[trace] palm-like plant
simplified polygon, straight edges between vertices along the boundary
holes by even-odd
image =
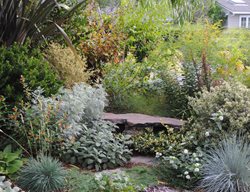
[[[62,29],[59,25],[66,21],[73,12],[86,1],[83,0],[72,7],[68,7],[67,5],[59,3],[55,0],[0,0],[0,45],[11,46],[15,41],[19,44],[23,44],[27,38],[34,39],[44,38],[47,34],[51,34],[51,31],[59,30],[63,35],[66,39],[68,44],[70,42],[66,35]],[[51,20],[51,14],[56,8],[65,10],[61,16]]]

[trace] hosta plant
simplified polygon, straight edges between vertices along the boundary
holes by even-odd
[[[202,180],[199,186],[207,192],[219,192],[223,191],[234,192],[246,192],[250,190],[250,173],[249,169],[250,165],[250,148],[249,143],[246,138],[233,136],[225,139],[220,142],[219,145],[209,151],[206,155],[206,159],[204,164],[202,168]]]
[[[0,151],[0,174],[7,175],[11,175],[17,172],[23,165],[23,159],[21,157],[21,150],[13,152],[11,147],[9,144],[8,147],[7,145],[3,151]]]
[[[51,192],[60,190],[64,187],[65,181],[66,172],[63,167],[61,163],[59,161],[47,156],[40,155],[35,159],[30,159],[25,166],[20,172],[19,177],[17,181],[20,187],[28,191],[37,192]]]

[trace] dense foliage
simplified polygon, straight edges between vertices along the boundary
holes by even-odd
[[[85,59],[75,54],[74,53],[70,48],[62,48],[64,47],[59,44],[55,44],[55,43],[50,45],[48,49],[46,51],[46,58],[48,61],[58,73],[60,77],[61,80],[63,80],[65,86],[68,88],[72,87],[75,83],[79,83],[83,82],[87,83],[88,80],[91,74],[86,71],[86,63]]]
[[[63,30],[55,21],[60,21],[60,24],[66,20],[74,12],[76,8],[83,4],[86,1],[81,1],[71,8],[64,4],[59,3],[55,0],[54,1],[48,0],[42,0],[34,1],[30,0],[26,1],[22,0],[10,0],[8,1],[2,1],[0,4],[0,8],[2,11],[0,15],[0,23],[1,27],[0,31],[1,35],[0,40],[0,46],[4,45],[8,47],[15,43],[22,45],[30,38],[34,40],[33,42],[43,39],[46,35],[50,35],[55,34],[54,31],[56,29],[61,32],[66,39],[69,45],[70,41],[67,36]],[[58,9],[64,9],[63,14],[59,14],[57,18],[53,18],[52,13]]]
[[[63,160],[68,163],[80,165],[89,169],[93,169],[100,170],[110,168],[114,168],[118,166],[121,166],[127,163],[130,159],[132,154],[129,148],[130,142],[129,137],[125,137],[122,135],[115,136],[113,133],[116,127],[112,124],[104,121],[96,121],[90,122],[84,130],[84,127],[81,136],[73,143],[65,143],[63,147],[63,151],[61,154]]]
[[[49,96],[56,93],[62,84],[59,80],[57,76],[54,72],[49,64],[44,58],[42,54],[39,49],[32,49],[27,45],[20,46],[15,44],[8,49],[4,47],[0,47],[0,51],[1,55],[0,60],[0,78],[1,82],[0,95],[5,96],[8,102],[13,103],[25,99],[23,80],[33,91],[39,87],[44,90],[44,95]]]

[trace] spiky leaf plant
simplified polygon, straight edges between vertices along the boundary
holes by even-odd
[[[243,137],[239,137],[233,136],[235,137],[230,137],[223,140],[220,143],[217,147],[212,149],[207,153],[206,157],[206,161],[203,167],[202,172],[203,178],[200,184],[200,188],[204,189],[207,192],[246,192],[250,191],[250,146],[248,141]]]
[[[2,0],[0,2],[0,45],[11,46],[15,42],[22,44],[29,38],[33,39],[44,38],[45,36],[54,32],[56,28],[64,36],[67,43],[70,44],[70,41],[67,36],[63,30],[58,24],[62,24],[77,8],[85,2],[84,0],[78,3],[71,8],[64,4],[56,2],[57,0],[7,0],[2,1]],[[66,11],[65,13],[55,20],[51,20],[51,15],[56,8],[61,9],[65,9]]]
[[[63,188],[64,187],[66,172],[60,162],[48,156],[41,155],[34,159],[30,159],[24,168],[21,170],[20,175],[17,181],[18,185],[22,188],[28,191],[37,192],[48,192],[57,191]]]

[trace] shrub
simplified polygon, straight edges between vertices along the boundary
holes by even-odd
[[[80,38],[79,48],[86,57],[87,62],[90,68],[99,69],[101,68],[101,63],[112,62],[119,63],[123,56],[124,49],[123,45],[125,40],[125,35],[116,26],[117,14],[114,16],[105,14],[100,11],[96,3],[90,3],[85,13],[86,18],[84,21],[86,25],[84,31],[79,31],[79,35],[83,38]]]
[[[60,78],[64,81],[65,86],[69,88],[73,86],[76,83],[87,82],[89,78],[90,74],[86,71],[86,62],[84,58],[80,58],[80,57],[74,54],[70,48],[63,48],[61,45],[54,43],[52,44],[51,44],[46,52],[46,57],[49,62],[56,70],[59,74]]]
[[[20,187],[28,191],[40,192],[44,192],[45,191],[50,192],[60,190],[64,187],[66,173],[61,163],[57,162],[59,161],[51,158],[51,157],[42,155],[37,157],[37,159],[30,159],[22,170],[21,169],[20,175],[17,181]]]
[[[134,137],[134,147],[136,151],[142,152],[147,154],[150,153],[156,155],[157,163],[155,170],[158,176],[161,180],[169,183],[174,186],[180,186],[184,188],[191,188],[196,181],[200,178],[200,168],[203,162],[203,155],[202,148],[204,144],[209,141],[207,139],[203,141],[205,143],[198,143],[196,140],[196,136],[194,132],[189,132],[184,129],[179,130],[175,130],[172,128],[168,128],[165,132],[154,133],[149,130],[145,133],[139,134]]]
[[[189,103],[193,111],[193,115],[188,124],[185,124],[189,127],[199,135],[199,140],[203,140],[207,131],[210,135],[210,137],[217,138],[223,133],[227,132],[228,133],[242,132],[249,135],[250,115],[249,117],[250,111],[250,90],[245,86],[237,82],[233,83],[224,82],[222,85],[212,88],[210,93],[206,90],[205,90],[197,95],[197,98],[190,98]]]
[[[131,155],[131,153],[128,147],[129,142],[127,137],[119,136],[115,136],[114,132],[116,128],[114,124],[102,121],[101,119],[104,108],[106,104],[106,94],[101,86],[94,88],[88,85],[82,84],[76,84],[71,90],[67,89],[62,89],[59,94],[51,98],[44,98],[38,91],[33,94],[33,104],[19,114],[17,120],[15,114],[14,121],[15,119],[16,130],[22,130],[23,134],[31,148],[36,148],[41,149],[35,151],[36,153],[41,152],[47,153],[51,151],[58,155],[67,162],[71,162],[73,164],[80,164],[89,168],[103,169],[106,168],[121,165],[127,162]]]
[[[150,129],[145,130],[147,131],[142,133],[137,134],[132,137],[134,150],[140,153],[147,154],[151,154],[155,155],[156,152],[161,153],[170,145],[168,138],[169,138],[167,133],[165,132],[154,133],[152,129],[148,128]]]
[[[64,143],[63,148],[63,153],[61,153],[61,158],[66,162],[73,164],[78,164],[89,169],[93,169],[100,170],[110,168],[114,168],[123,165],[129,161],[132,153],[128,147],[130,143],[129,137],[125,137],[121,135],[117,136],[113,133],[116,127],[111,123],[98,120],[100,121],[94,121],[88,124],[83,130],[80,136],[76,140],[76,141],[72,143],[68,142],[69,143]]]
[[[249,143],[246,138],[233,136],[234,137],[227,138],[223,140],[214,148],[209,151],[205,156],[205,162],[202,168],[202,180],[199,186],[207,192],[226,191],[236,192],[241,191],[250,191],[250,173],[248,168],[250,165],[249,156],[250,152]]]
[[[62,116],[59,116],[59,103],[50,103],[51,99],[46,99],[42,96],[38,90],[33,93],[33,103],[29,103],[22,105],[21,109],[16,109],[12,115],[10,116],[13,127],[11,135],[16,138],[20,143],[27,148],[29,153],[34,156],[40,153],[47,154],[51,154],[53,150],[53,145],[61,140],[63,132],[67,124],[66,122],[66,118]]]
[[[55,96],[48,98],[42,96],[42,90],[37,90],[33,92],[27,92],[32,102],[22,106],[22,109],[16,109],[14,113],[10,117],[14,127],[11,131],[14,131],[13,135],[22,143],[27,146],[31,154],[36,154],[41,152],[45,154],[55,151],[53,149],[56,143],[60,143],[66,139],[71,139],[80,134],[82,130],[87,124],[89,122],[93,120],[100,119],[106,102],[106,94],[102,88],[102,87],[93,88],[90,86],[83,84],[76,84],[71,90],[67,89],[63,89]]]
[[[49,96],[56,93],[61,86],[61,83],[56,76],[47,61],[43,57],[39,49],[31,49],[26,45],[22,46],[14,45],[9,48],[0,47],[0,51],[1,55],[0,60],[0,68],[1,84],[0,95],[5,96],[7,101],[12,103],[19,101],[24,98],[24,93],[23,86],[21,81],[21,77],[24,77],[25,81],[32,90],[34,90],[39,87],[43,88],[45,96]]]
[[[216,3],[215,3],[211,5],[208,11],[208,16],[210,19],[212,23],[214,23],[221,22],[221,23],[223,26],[227,18],[225,13],[220,6]]]
[[[108,94],[112,109],[121,112],[140,112],[155,115],[182,116],[185,106],[187,106],[187,99],[185,95],[185,90],[182,88],[175,75],[173,75],[176,71],[174,62],[171,62],[171,56],[162,55],[159,62],[156,58],[156,54],[152,54],[153,56],[144,62],[140,63],[136,62],[133,56],[129,55],[124,62],[117,64],[105,64],[104,71],[105,76],[103,82],[105,88]]]
[[[143,146],[149,150],[154,149],[157,157],[159,157],[159,167],[157,168],[160,178],[167,181],[172,184],[176,185],[180,185],[185,188],[189,188],[195,184],[201,177],[200,169],[204,163],[204,157],[203,153],[209,149],[209,148],[217,145],[222,135],[229,134],[234,134],[241,133],[247,136],[249,135],[249,98],[249,90],[243,85],[239,83],[231,83],[225,82],[218,86],[212,88],[210,93],[206,90],[204,90],[195,98],[189,98],[189,103],[193,111],[192,115],[182,129],[178,131],[174,131],[170,129],[163,135],[158,135],[145,133],[136,139],[136,146],[141,150],[143,150]]]

